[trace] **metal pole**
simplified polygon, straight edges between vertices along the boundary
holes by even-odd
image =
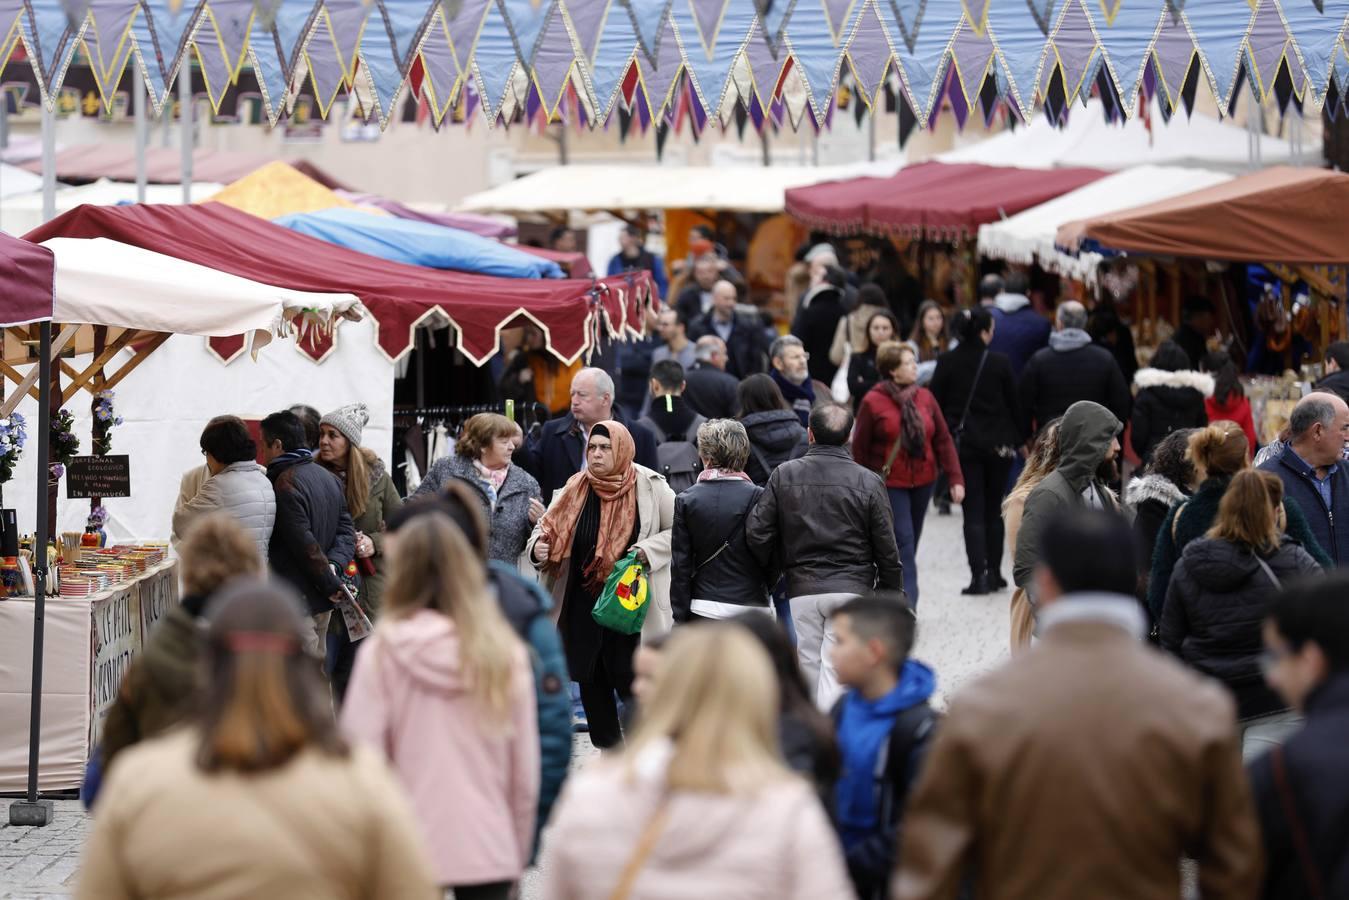
[[[868,130],[868,162],[874,162],[876,158],[875,127],[876,110],[874,104],[867,114]]]
[[[55,217],[56,164],[55,159],[55,113],[45,102],[42,108],[41,128],[43,195],[43,222],[47,222]]]
[[[135,131],[136,194],[138,203],[145,203],[148,179],[146,158],[148,139],[148,123],[146,107],[146,89],[143,72],[139,65],[133,60],[133,96]]]
[[[10,825],[44,826],[52,822],[53,801],[38,799],[38,771],[40,740],[45,602],[47,567],[47,544],[49,535],[48,500],[48,483],[50,423],[52,326],[49,320],[40,324],[39,363],[39,403],[37,476],[37,527],[34,543],[34,621],[27,795],[25,799],[12,803],[10,807]]]
[[[184,204],[191,204],[191,184],[193,173],[194,128],[191,77],[191,68],[187,58],[184,58],[178,77],[178,90],[180,109],[181,176],[183,199]]]

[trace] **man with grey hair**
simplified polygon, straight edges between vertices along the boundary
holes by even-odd
[[[769,351],[772,367],[770,376],[781,391],[788,404],[800,419],[803,427],[809,427],[809,415],[817,403],[831,398],[828,386],[811,378],[809,368],[810,356],[799,338],[793,335],[784,335],[773,341]]]
[[[649,431],[628,419],[614,403],[615,389],[613,379],[599,368],[585,368],[576,373],[572,381],[570,410],[567,414],[549,421],[530,438],[519,452],[519,464],[539,481],[545,504],[550,502],[554,493],[585,466],[585,448],[590,429],[601,421],[615,421],[627,428],[633,438],[636,450],[635,462],[654,470],[658,467],[655,441]]]
[[[692,410],[709,419],[734,418],[738,413],[738,380],[724,371],[728,360],[726,344],[721,338],[714,335],[706,335],[699,339],[695,346],[695,364],[685,372],[685,388],[684,399]]]
[[[1063,415],[1070,406],[1080,401],[1090,401],[1105,407],[1121,422],[1129,421],[1132,400],[1128,385],[1113,355],[1109,350],[1094,344],[1086,331],[1087,311],[1080,302],[1069,300],[1060,304],[1056,314],[1056,330],[1049,338],[1049,345],[1033,354],[1022,373],[1019,388],[1019,411],[1022,434],[1028,438],[1050,421]]]
[[[720,280],[712,287],[712,307],[689,326],[689,334],[695,341],[710,335],[720,337],[726,345],[728,358],[725,370],[737,378],[744,378],[763,371],[765,367],[764,352],[766,341],[763,323],[757,315],[738,311],[739,296],[736,285],[727,280]]]
[[[1335,393],[1316,391],[1302,398],[1289,416],[1288,443],[1277,457],[1264,463],[1260,468],[1275,474],[1283,481],[1287,498],[1297,503],[1317,541],[1338,566],[1349,566],[1349,465],[1343,457],[1349,438],[1349,405]]]

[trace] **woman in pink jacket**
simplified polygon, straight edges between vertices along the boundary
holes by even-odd
[[[540,767],[534,687],[527,654],[489,593],[483,565],[457,527],[443,514],[427,514],[405,524],[389,544],[392,577],[384,596],[385,617],[358,656],[342,712],[341,727],[350,738],[374,745],[386,753],[411,797],[440,884],[454,889],[457,900],[506,900],[530,859],[539,786]]]
[[[674,900],[688,898],[819,900],[854,896],[837,840],[813,787],[786,768],[777,749],[777,680],[765,650],[749,633],[730,623],[712,623],[676,631],[662,652],[649,695],[644,696],[640,724],[623,752],[593,763],[570,777],[546,835],[543,860],[544,896],[550,900]]]

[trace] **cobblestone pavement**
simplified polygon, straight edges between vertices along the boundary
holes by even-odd
[[[967,681],[996,665],[1007,656],[1009,591],[982,597],[964,597],[959,590],[969,582],[961,531],[959,508],[950,516],[929,515],[918,556],[920,585],[919,634],[914,656],[934,666],[942,698],[948,697]],[[71,896],[81,847],[89,829],[88,819],[77,801],[57,801],[53,824],[42,829],[8,827],[7,800],[0,801],[0,900],[46,900]],[[527,900],[540,896],[539,873],[531,870],[524,879],[522,895]],[[584,736],[577,736],[577,764],[584,765],[596,755]],[[1010,561],[1004,561],[1004,577],[1010,576]]]

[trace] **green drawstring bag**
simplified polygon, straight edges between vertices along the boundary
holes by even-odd
[[[592,617],[596,623],[605,628],[624,634],[637,634],[642,628],[649,605],[649,582],[643,566],[638,560],[637,551],[633,550],[616,562],[592,611]]]

